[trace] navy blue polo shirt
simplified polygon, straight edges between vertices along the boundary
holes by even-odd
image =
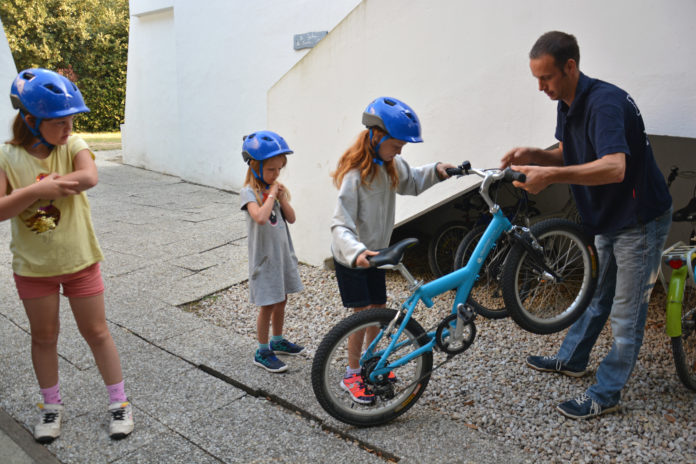
[[[584,224],[590,232],[595,234],[608,233],[627,227],[645,223],[665,213],[671,205],[671,198],[663,176],[656,164],[639,109],[629,94],[614,85],[580,74],[574,100],[569,108],[562,100],[558,101],[556,138],[563,143],[564,165],[576,165],[591,162],[609,154],[621,152],[626,154],[626,170],[623,182],[596,186],[570,185]]]

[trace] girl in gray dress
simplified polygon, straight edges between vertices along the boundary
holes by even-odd
[[[299,355],[305,348],[285,339],[282,335],[287,294],[301,291],[303,287],[297,268],[298,263],[287,224],[295,223],[295,212],[290,204],[288,191],[277,179],[281,170],[287,164],[287,156],[293,152],[281,136],[271,131],[259,131],[246,136],[243,143],[243,159],[249,166],[244,186],[240,193],[242,209],[247,212],[250,299],[253,304],[260,306],[257,322],[257,335],[259,346],[254,357],[254,364],[271,372],[278,373],[286,371],[288,367],[274,355]],[[272,325],[273,335],[269,341],[269,329]]]

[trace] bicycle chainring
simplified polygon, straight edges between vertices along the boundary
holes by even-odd
[[[451,356],[459,354],[467,350],[474,341],[476,333],[476,328],[473,321],[469,321],[464,324],[463,331],[463,336],[461,340],[453,340],[453,333],[454,329],[451,324],[457,320],[457,314],[452,314],[447,317],[439,324],[435,334],[435,340],[438,347],[444,352]]]

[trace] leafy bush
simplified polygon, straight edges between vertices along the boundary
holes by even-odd
[[[0,0],[0,15],[12,54],[18,70],[34,67],[41,67],[57,71],[74,81],[78,85],[91,112],[79,116],[75,121],[75,131],[118,131],[124,117],[128,32],[128,0]],[[11,83],[5,83],[7,90]]]

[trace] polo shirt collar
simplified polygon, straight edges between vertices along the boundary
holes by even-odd
[[[559,101],[559,109],[570,116],[582,110],[584,105],[584,101],[594,80],[580,71],[579,79],[576,88],[575,96],[571,105],[570,108],[563,101]]]

